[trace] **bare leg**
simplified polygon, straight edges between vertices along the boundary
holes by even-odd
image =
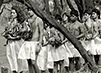
[[[81,64],[80,57],[75,57],[76,64],[75,65],[76,70],[79,70],[81,68]]]
[[[100,54],[98,64],[101,65],[101,56]]]
[[[98,65],[100,55],[94,55],[94,57],[96,65]]]
[[[91,58],[94,62],[96,64],[95,62],[94,55],[90,55]]]
[[[34,70],[35,68],[35,73],[41,73],[41,69],[40,71],[37,65],[35,60],[31,60]]]
[[[13,73],[17,73],[19,72],[13,71]]]
[[[70,61],[69,66],[70,72],[73,73],[75,68],[74,59],[75,58],[69,58],[69,63]]]
[[[43,71],[40,72],[42,73],[47,73],[45,70]]]
[[[63,73],[64,69],[64,60],[61,60],[60,63],[60,73]]]
[[[58,62],[54,62],[54,73],[57,73],[58,71]]]
[[[65,73],[69,73],[69,67],[65,67]]]
[[[53,69],[49,69],[49,73],[53,73]]]
[[[30,59],[26,61],[28,61],[28,63],[29,73],[35,73],[35,71],[32,64]]]

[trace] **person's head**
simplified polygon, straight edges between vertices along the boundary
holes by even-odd
[[[90,17],[90,12],[89,14],[87,10],[86,9],[83,15],[82,20],[84,22],[86,22]]]
[[[62,17],[63,21],[69,21],[69,15],[67,13],[63,13]]]
[[[98,19],[96,18],[100,19],[100,11],[97,9],[93,9],[92,12],[92,19]]]
[[[15,6],[13,6],[11,12],[11,18],[14,18],[12,19],[17,18],[17,20],[19,23],[23,23],[25,20],[25,16],[23,12],[20,8],[21,7]]]
[[[34,12],[30,9],[28,9],[28,12],[30,16],[33,16],[34,14]]]
[[[11,12],[11,17],[13,18],[17,18],[17,12],[14,8],[13,6]]]
[[[55,18],[60,25],[61,23],[62,19],[60,15],[58,13],[55,17]]]
[[[72,10],[70,13],[70,20],[74,22],[75,21],[78,19],[78,11],[76,10]]]

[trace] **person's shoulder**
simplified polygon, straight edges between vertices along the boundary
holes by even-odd
[[[83,26],[83,23],[82,23],[78,21],[76,21],[76,25],[79,26]]]
[[[35,19],[39,22],[43,22],[43,20],[39,17],[38,17]]]

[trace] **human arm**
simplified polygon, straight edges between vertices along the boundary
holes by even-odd
[[[99,33],[98,30],[98,26],[93,26],[92,30],[93,28],[93,37],[91,38],[93,38],[97,37]]]
[[[20,36],[11,36],[9,33],[6,38],[6,39],[11,40],[15,40],[20,38]]]
[[[37,19],[39,19],[38,23],[39,31],[40,32],[39,35],[40,35],[39,38],[39,44],[41,45],[42,44],[43,34],[43,21],[39,18]]]
[[[84,25],[82,25],[78,27],[79,33],[79,35],[75,38],[79,39],[85,36],[84,32],[85,34],[85,30],[83,26]]]

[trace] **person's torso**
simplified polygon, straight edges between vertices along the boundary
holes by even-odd
[[[71,34],[75,36],[75,37],[80,35],[80,29],[79,28],[83,25],[79,22],[77,21],[73,23],[70,23],[69,27],[69,31]]]
[[[34,41],[39,41],[40,35],[40,27],[39,26],[42,22],[39,21],[40,19],[38,16],[32,24],[32,26],[33,36],[31,40]]]

